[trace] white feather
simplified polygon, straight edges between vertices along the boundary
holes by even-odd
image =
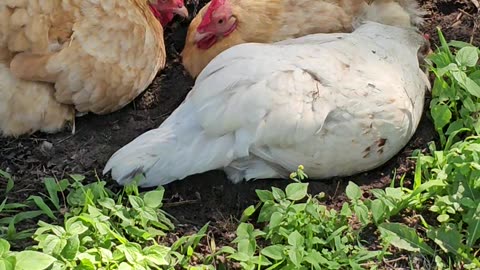
[[[242,179],[266,178],[286,176],[300,164],[304,165],[310,177],[315,178],[349,175],[372,169],[383,164],[404,147],[415,131],[420,119],[424,101],[424,91],[429,85],[418,64],[417,51],[423,41],[421,36],[413,30],[399,28],[368,22],[350,34],[318,34],[271,44],[243,44],[230,48],[215,58],[200,74],[193,89],[184,102],[160,127],[142,135],[113,155],[106,165],[104,172],[112,171],[112,177],[122,184],[128,183],[135,173],[143,172],[146,176],[140,184],[144,186],[163,185],[186,176],[214,169],[224,169],[231,180],[236,183]]]

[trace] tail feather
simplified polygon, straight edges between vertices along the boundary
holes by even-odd
[[[179,117],[185,112],[176,112],[158,128],[143,134],[116,152],[107,163],[103,172],[105,174],[111,171],[112,178],[122,185],[129,184],[137,174],[143,174],[144,178],[140,180],[139,185],[143,187],[149,187],[167,184],[176,180],[180,180],[191,175],[225,167],[233,160],[233,151],[234,137],[231,133],[218,137],[208,136],[197,123],[193,115],[186,117]],[[183,103],[178,110],[184,110],[187,104]]]
[[[152,130],[140,136],[116,152],[108,161],[103,172],[105,174],[111,170],[112,178],[116,180],[119,184],[126,184],[132,180],[136,175],[141,173],[146,174],[162,156],[174,150],[174,138],[168,132],[156,130]],[[167,182],[170,179],[166,179]]]

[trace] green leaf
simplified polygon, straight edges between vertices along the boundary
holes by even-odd
[[[307,194],[308,187],[308,183],[291,183],[293,184],[289,184],[286,188],[286,193],[287,199],[294,201],[297,201],[303,199]]]
[[[65,247],[67,243],[67,241],[56,236],[52,235],[47,235],[44,240],[42,244],[43,244],[43,248],[42,251],[47,254],[52,255],[59,255],[61,252]]]
[[[438,245],[446,252],[452,252],[453,254],[457,254],[458,250],[463,248],[462,239],[462,233],[458,232],[454,225],[449,224],[447,225],[442,225],[440,228],[427,231],[427,236],[431,239]]]
[[[146,208],[141,211],[140,210],[140,215],[146,219],[150,221],[158,221],[157,212],[151,208]]]
[[[98,204],[106,209],[111,210],[115,212],[117,211],[116,205],[115,201],[111,198],[106,198],[98,200]]]
[[[427,245],[421,237],[419,237],[414,229],[406,226],[406,225],[398,223],[384,223],[378,226],[382,236],[385,240],[398,248],[414,252],[420,252],[427,255],[434,256],[435,252]]]
[[[450,217],[448,214],[442,214],[438,216],[437,219],[440,223],[443,223],[448,221]]]
[[[461,49],[461,48],[466,47],[470,47],[473,45],[471,44],[466,42],[453,40],[448,43],[448,44],[453,47]]]
[[[480,204],[478,204],[478,199],[477,202],[477,206],[476,210],[471,212],[471,214],[467,215],[465,218],[466,223],[468,224],[467,233],[467,243],[466,241],[467,246],[474,246],[477,241],[480,237]]]
[[[362,270],[365,269],[361,267],[358,263],[351,259],[349,260],[349,264],[352,270]]]
[[[238,251],[241,253],[247,254],[249,257],[254,256],[255,252],[255,243],[254,239],[253,241],[249,239],[242,239],[238,241]]]
[[[57,260],[49,255],[38,252],[32,251],[23,251],[16,254],[16,261],[15,270],[43,270],[47,268]]]
[[[0,258],[2,257],[10,251],[10,246],[9,242],[1,238],[0,239]]]
[[[281,245],[271,245],[273,246],[269,246],[261,250],[261,254],[275,260],[280,260],[284,259],[285,256],[284,251],[284,247]]]
[[[322,256],[319,252],[315,250],[311,250],[308,255],[304,258],[306,262],[310,263],[313,267],[314,269],[319,270],[323,268],[320,265],[320,264],[325,265],[329,265],[330,263],[327,259]],[[338,266],[334,268],[337,269],[341,268]]]
[[[190,257],[193,255],[194,251],[192,247],[190,246],[188,246],[187,249],[187,256]]]
[[[67,243],[65,247],[63,249],[61,253],[61,254],[65,259],[70,260],[74,260],[79,250],[80,244],[79,236],[78,235],[74,235],[67,239]]]
[[[102,260],[112,260],[113,258],[113,254],[109,249],[101,248],[100,246],[99,251],[102,258]]]
[[[4,209],[6,205],[7,199],[7,198],[5,198],[0,205],[0,214]]]
[[[14,187],[14,183],[12,178],[8,179],[6,187],[5,192],[6,193],[10,192],[13,188]]]
[[[439,39],[441,46],[442,51],[446,53],[447,54],[450,61],[453,61],[453,55],[443,34],[440,27],[437,27],[437,33],[439,37]]]
[[[136,269],[129,264],[125,262],[123,262],[119,265],[118,270],[133,270]],[[90,270],[89,268],[88,270]]]
[[[463,106],[470,112],[475,112],[476,110],[476,105],[470,96],[467,96],[463,101]],[[460,127],[455,129],[459,129],[463,127],[464,126],[458,126]],[[448,135],[447,133],[446,135]],[[450,130],[450,127],[449,128]]]
[[[360,222],[364,225],[368,225],[369,224],[369,220],[368,209],[363,203],[359,205],[354,205],[354,211],[358,218]]]
[[[244,210],[240,219],[240,222],[244,222],[248,220],[253,213],[254,213],[256,209],[255,206],[251,205],[249,207]]]
[[[473,80],[478,82],[480,79],[480,70],[477,70],[473,72],[468,75],[468,77],[472,79]]]
[[[76,174],[71,174],[73,175],[68,175],[76,182],[82,182],[86,177],[82,175]]]
[[[281,223],[283,219],[283,215],[279,212],[273,212],[270,218],[269,226],[271,229],[280,226]]]
[[[459,71],[459,69],[458,65],[454,63],[451,63],[444,67],[438,68],[437,72],[439,76],[443,76],[448,72],[452,72]]]
[[[452,75],[462,88],[466,90],[472,95],[478,97],[480,97],[480,86],[474,81],[467,76],[465,72],[461,71],[457,71],[453,72],[453,70],[451,73]]]
[[[2,170],[0,170],[0,176],[6,179],[7,181],[7,185],[5,190],[4,193],[8,193],[13,189],[14,185],[14,181],[11,175],[8,173]]]
[[[294,249],[290,249],[288,252],[289,257],[292,262],[296,267],[296,269],[300,269],[302,260],[303,260],[302,256],[299,249],[297,248],[292,248]]]
[[[434,121],[435,126],[437,130],[441,129],[447,125],[450,121],[452,117],[452,114],[447,105],[441,104],[436,104],[432,106],[431,110],[431,114]]]
[[[152,208],[156,209],[160,207],[161,207],[164,194],[165,190],[163,189],[159,190],[156,190],[145,193],[144,198],[145,205]]]
[[[252,257],[247,254],[242,252],[238,252],[233,254],[227,257],[229,258],[237,261],[244,262],[249,261],[251,258]]]
[[[235,249],[229,246],[225,246],[219,249],[220,254],[221,253],[231,254],[235,253]]]
[[[74,269],[77,270],[95,270],[95,266],[90,260],[85,258],[81,260],[80,265],[79,265]]]
[[[156,265],[167,265],[169,264],[167,260],[166,259],[168,256],[169,251],[170,253],[170,249],[167,247],[159,245],[152,245],[154,246],[147,247],[144,249],[144,253],[150,261]],[[192,253],[194,251],[190,245],[188,248],[192,249]]]
[[[138,210],[139,209],[143,208],[144,204],[143,200],[141,198],[137,196],[129,195],[128,198],[130,203],[133,208]]]
[[[448,126],[447,132],[446,130],[445,135],[448,135],[446,136],[453,134],[453,132],[460,130],[464,127],[464,125],[463,120],[457,120],[453,122]],[[473,102],[470,97],[464,101],[470,100],[472,103],[473,105]],[[464,104],[465,106],[465,103]]]
[[[15,257],[12,256],[7,259],[4,259],[0,258],[0,270],[15,270]]]
[[[458,64],[462,66],[472,67],[476,66],[477,63],[479,59],[478,50],[476,47],[471,46],[467,46],[460,49],[457,53],[455,59]]]
[[[358,185],[357,185],[353,182],[349,181],[349,183],[346,188],[346,194],[349,199],[353,201],[355,201],[361,198],[362,194],[362,192]]]
[[[89,229],[88,228],[87,226],[86,226],[80,221],[75,217],[74,217],[67,220],[65,228],[68,229],[68,233],[72,235],[78,235],[82,234]]]
[[[468,92],[474,96],[479,97],[480,97],[480,85],[476,82],[470,78],[468,76],[465,80],[465,88]]]
[[[50,208],[44,201],[41,197],[33,195],[28,198],[33,200],[37,206],[41,209],[44,214],[45,214],[53,220],[57,220],[57,218],[54,214],[52,210]]]
[[[14,221],[14,223],[18,223],[23,221],[26,220],[35,218],[41,215],[43,212],[39,210],[35,210],[37,211],[29,211],[21,212],[17,214],[12,218]]]
[[[376,199],[372,201],[371,206],[371,210],[373,218],[376,224],[377,223],[378,223],[384,219],[387,213],[386,212],[387,210],[384,203],[379,199]]]
[[[52,202],[57,209],[58,211],[60,208],[60,203],[57,192],[58,190],[58,186],[54,178],[45,178],[44,180],[44,184],[48,192],[50,201]]]
[[[274,196],[273,198],[272,192],[265,190],[257,190],[255,191],[257,195],[262,202],[270,201],[274,200]]]
[[[285,195],[284,191],[281,190],[281,189],[274,187],[272,187],[272,193],[275,200],[280,201],[284,199],[285,199],[286,195]]]
[[[277,209],[275,203],[271,201],[267,201],[262,207],[259,214],[257,222],[265,222],[270,220],[271,216]]]
[[[246,223],[240,223],[237,228],[236,233],[238,237],[245,238],[249,238],[250,234],[253,232],[254,228],[252,224]]]
[[[304,243],[304,237],[297,231],[293,231],[288,237],[288,243],[294,247],[297,248],[302,247]]]

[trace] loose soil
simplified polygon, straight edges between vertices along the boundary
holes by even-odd
[[[15,176],[14,200],[22,201],[30,195],[43,192],[42,178],[48,176],[54,176],[60,178],[72,173],[85,175],[93,179],[96,171],[100,174],[108,158],[117,150],[141,134],[160,125],[183,100],[193,84],[193,80],[187,75],[181,64],[179,54],[184,46],[184,41],[189,21],[176,22],[165,34],[168,54],[168,63],[166,68],[160,72],[148,90],[130,105],[119,111],[105,116],[87,115],[76,119],[76,134],[67,131],[52,135],[37,133],[31,136],[14,139],[0,138],[0,168]],[[283,187],[290,181],[284,180],[262,180],[234,185],[227,181],[222,171],[211,171],[174,182],[166,186],[166,201],[165,210],[178,219],[179,234],[196,230],[207,222],[211,222],[212,232],[218,242],[230,241],[234,235],[237,220],[245,207],[256,202],[255,189],[268,189],[272,186]],[[310,182],[311,192],[324,192],[327,198],[325,204],[338,208],[345,200],[344,191],[348,181],[354,181],[364,190],[375,188],[382,188],[389,185],[395,174],[397,178],[405,174],[407,182],[412,179],[413,163],[409,158],[415,149],[425,149],[428,142],[437,139],[431,121],[425,113],[416,133],[409,144],[394,158],[378,169],[354,176]],[[423,31],[430,34],[434,44],[438,44],[436,27],[440,26],[448,40],[453,39],[480,44],[480,13],[473,0],[418,0],[427,13]],[[187,6],[192,14],[198,11],[207,1],[192,0]],[[426,107],[428,109],[429,99],[427,96]],[[0,183],[0,188],[4,188],[4,183]]]

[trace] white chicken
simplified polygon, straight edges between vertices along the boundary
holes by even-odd
[[[351,175],[375,168],[385,163],[403,148],[415,132],[422,114],[425,90],[430,87],[427,77],[419,67],[417,52],[428,43],[416,30],[384,25],[374,22],[364,22],[353,33],[317,34],[270,44],[248,43],[232,47],[219,55],[201,72],[194,87],[185,100],[161,126],[142,135],[115,153],[106,164],[104,173],[111,171],[112,178],[121,184],[126,184],[139,173],[144,174],[138,185],[147,187],[163,185],[190,175],[222,168],[233,183],[243,180],[286,177],[301,164],[305,166],[307,174],[314,179]]]

